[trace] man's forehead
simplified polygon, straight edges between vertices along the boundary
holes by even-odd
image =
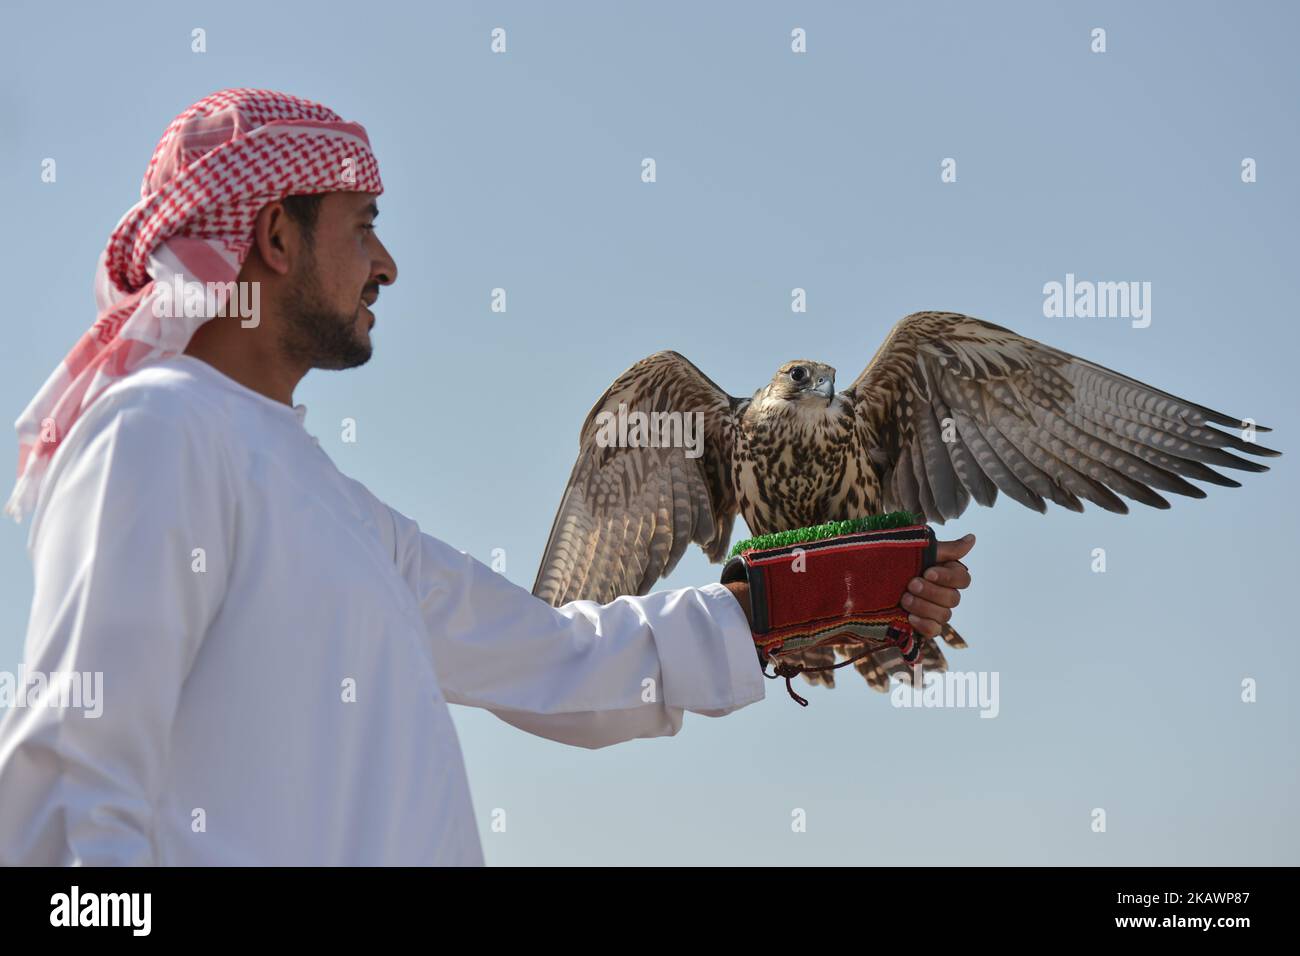
[[[349,191],[336,191],[325,194],[324,200],[334,211],[346,215],[370,212],[374,215],[378,215],[377,193],[369,193]]]
[[[344,198],[345,208],[358,211],[371,211],[378,212],[378,193],[352,192],[348,191],[335,194]]]

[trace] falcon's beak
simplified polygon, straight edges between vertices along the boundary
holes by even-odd
[[[818,379],[816,386],[813,390],[826,398],[828,402],[834,397],[834,385],[833,380],[824,377]]]

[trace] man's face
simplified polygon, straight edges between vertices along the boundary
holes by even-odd
[[[370,335],[376,320],[371,309],[382,285],[390,285],[396,278],[396,265],[374,232],[374,220],[378,213],[375,193],[336,192],[323,195],[317,220],[293,266],[284,307],[287,322],[283,342],[286,351],[297,360],[306,360],[312,368],[341,369],[363,365],[373,353]]]

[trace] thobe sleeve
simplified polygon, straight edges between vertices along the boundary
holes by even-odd
[[[183,682],[225,590],[229,541],[225,516],[234,503],[212,439],[202,440],[189,412],[153,400],[117,408],[109,395],[71,432],[55,458],[33,520],[29,545],[34,566],[35,589],[25,646],[24,674],[77,673],[92,694],[97,673],[101,697],[92,709],[86,696],[80,708],[37,706],[13,707],[0,723],[0,865],[130,865],[159,863],[153,833],[155,806],[166,764],[173,720]]]
[[[763,698],[765,683],[745,614],[731,593],[719,584],[668,590],[641,597],[621,597],[608,604],[577,600],[556,609],[474,558],[419,530],[415,522],[394,511],[397,562],[421,606],[440,683],[448,701],[487,709],[505,721],[530,733],[576,746],[596,748],[631,739],[677,734],[686,711],[719,717]]]

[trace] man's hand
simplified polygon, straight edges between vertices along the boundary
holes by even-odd
[[[936,564],[925,571],[924,576],[913,578],[909,585],[909,593],[902,598],[901,605],[909,611],[909,621],[918,632],[930,638],[937,637],[941,632],[944,624],[948,623],[960,599],[959,591],[968,588],[972,582],[970,572],[960,560],[970,552],[975,543],[975,535],[969,534],[955,541],[937,541]]]
[[[938,636],[960,600],[959,591],[968,588],[972,582],[970,572],[960,560],[972,550],[976,539],[972,533],[956,541],[937,541],[936,559],[938,563],[926,570],[924,577],[913,578],[909,585],[909,593],[902,598],[902,604],[909,612],[909,620],[917,632],[932,638]],[[748,584],[743,582],[724,584],[736,598],[752,627],[752,619]]]

